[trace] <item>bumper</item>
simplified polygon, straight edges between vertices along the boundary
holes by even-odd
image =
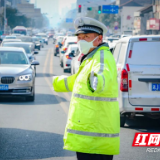
[[[19,96],[23,95],[27,96],[31,96],[32,94],[33,87],[29,87],[25,88],[18,88],[10,89],[6,91],[0,91],[0,97],[3,96],[13,96],[11,95],[15,96]]]
[[[33,81],[29,81],[31,82],[25,82],[27,83],[21,82],[16,83],[18,84],[9,84],[9,89],[7,90],[0,90],[0,97],[3,96],[13,96],[11,95],[15,96],[13,95],[18,96],[23,95],[28,96],[26,95],[30,96],[33,95],[33,89],[34,85]]]
[[[156,108],[160,110],[160,106],[155,106],[157,107],[153,106],[134,106],[129,103],[128,97],[128,93],[122,93],[118,99],[120,110],[120,112],[125,113],[131,113],[129,112],[136,113],[145,113],[156,112],[160,113],[160,111],[152,111],[152,108]],[[143,108],[143,110],[137,110],[137,108]]]

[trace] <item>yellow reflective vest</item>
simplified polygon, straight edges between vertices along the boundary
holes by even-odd
[[[117,71],[115,61],[113,56],[106,44],[102,44],[89,54],[84,60],[80,66],[79,71],[75,74],[71,76],[66,77],[62,76],[55,77],[53,81],[53,87],[55,91],[60,92],[72,92],[72,94],[69,111],[68,119],[65,131],[64,140],[64,149],[78,152],[96,154],[115,155],[119,154],[120,138],[119,139],[120,125],[120,118],[119,105],[117,100],[118,96],[118,92]],[[97,90],[93,92],[90,86],[89,79],[91,71],[94,71],[95,75],[97,76],[98,80]]]

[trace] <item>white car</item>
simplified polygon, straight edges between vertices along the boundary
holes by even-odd
[[[108,38],[108,37],[104,40],[103,41],[107,43],[108,43],[109,47],[109,48],[113,48],[113,47],[119,39],[120,38]]]
[[[76,44],[73,44],[69,45],[67,52],[64,54],[63,59],[63,68],[64,72],[70,72],[71,70],[71,63],[72,59],[74,56],[74,54],[78,48],[78,45]]]
[[[84,55],[82,53],[81,55],[79,48],[78,48],[75,53],[73,59],[72,57],[71,66],[71,73],[72,75],[77,73],[79,69],[82,56]]]
[[[4,43],[13,42],[21,42],[21,39],[4,39],[1,44],[2,47],[4,44]]]
[[[160,47],[160,36],[153,35],[149,36],[145,35],[146,36],[136,36],[123,38],[118,41],[114,50],[113,54],[116,62],[118,75],[119,95],[118,99],[120,108],[121,126],[124,126],[125,122],[126,116],[133,117],[137,114],[144,115],[154,119],[160,119],[160,53],[159,55]]]
[[[69,46],[69,45],[74,44],[78,43],[77,42],[77,37],[75,36],[73,37],[67,37],[64,44],[61,49],[60,54],[60,66],[63,67],[63,56],[66,52]]]

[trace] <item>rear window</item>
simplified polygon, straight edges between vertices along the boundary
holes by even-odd
[[[131,64],[146,65],[146,64],[149,65],[160,65],[160,42],[134,42],[133,45],[132,53],[132,57],[128,59],[128,62]]]

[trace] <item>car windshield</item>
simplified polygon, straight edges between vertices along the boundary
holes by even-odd
[[[40,37],[47,38],[47,36],[45,35],[40,35]]]
[[[110,42],[117,41],[119,39],[106,39]]]
[[[16,39],[16,37],[7,36],[9,37],[7,37],[6,35],[5,39]]]
[[[26,45],[23,44],[17,44],[7,43],[2,46],[7,47],[14,47],[23,48],[27,54],[31,54],[31,46],[29,45],[24,44]]]
[[[63,41],[63,37],[59,38],[58,37],[58,42],[62,42]]]
[[[0,64],[29,64],[27,59],[23,52],[15,51],[0,51]]]
[[[25,37],[19,37],[17,38],[21,39],[22,42],[32,42],[32,38],[31,37],[27,37],[23,36]]]
[[[35,42],[35,41],[39,41],[40,40],[36,37],[32,38],[32,41]]]

